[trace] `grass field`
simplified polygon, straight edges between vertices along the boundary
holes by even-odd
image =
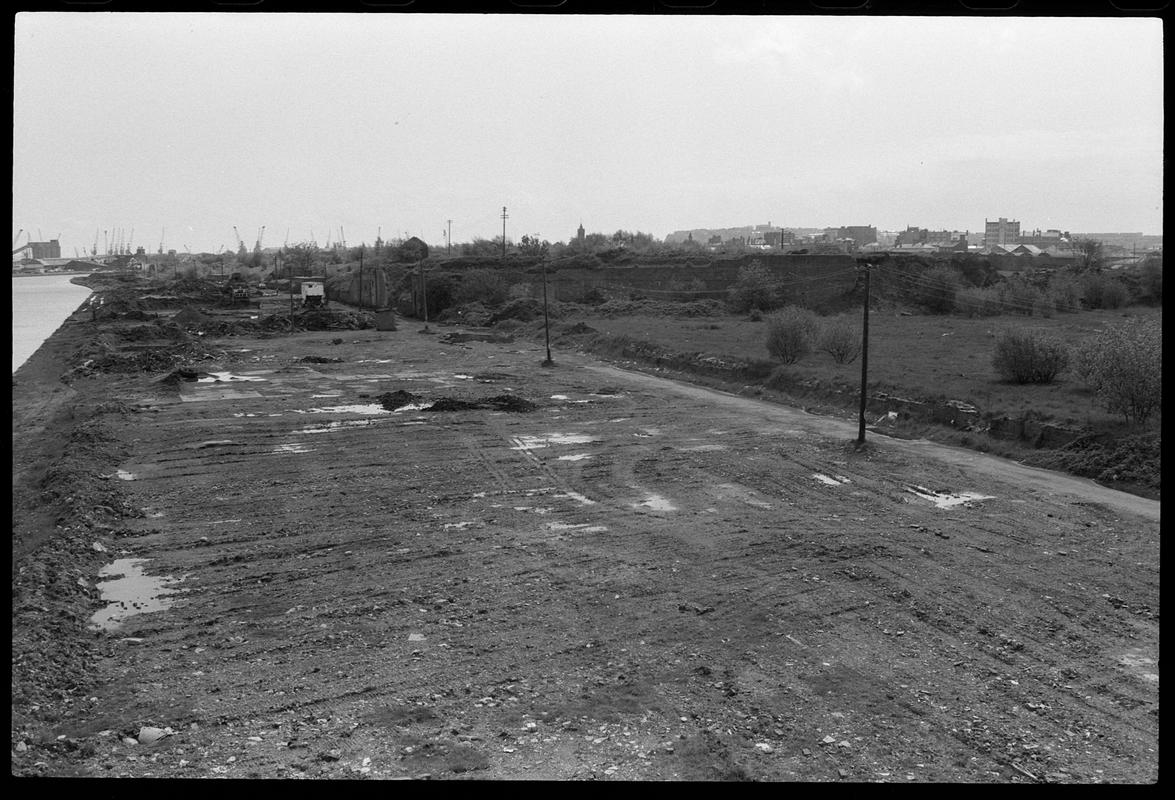
[[[982,415],[1019,417],[1030,413],[1059,425],[1118,428],[1123,420],[1100,409],[1091,393],[1069,372],[1062,373],[1056,382],[1046,385],[1017,385],[1001,381],[991,363],[997,335],[1006,328],[1035,328],[1073,344],[1109,325],[1126,322],[1129,317],[1161,319],[1161,308],[1133,307],[1115,311],[1088,311],[1056,315],[1051,318],[1008,316],[978,319],[941,315],[909,315],[893,311],[871,311],[868,368],[869,391],[922,400],[942,399],[963,401],[977,407]],[[688,318],[633,316],[602,317],[573,312],[560,317],[559,327],[582,322],[609,336],[624,336],[654,344],[669,350],[745,360],[770,360],[765,344],[767,323],[751,321],[744,315]],[[839,365],[826,353],[815,352],[785,369],[799,381],[813,381],[855,389],[860,386],[861,360]],[[859,326],[860,315],[849,316]],[[1157,429],[1159,418],[1150,423]]]

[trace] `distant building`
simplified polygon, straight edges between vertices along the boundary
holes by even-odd
[[[576,240],[579,245],[583,246],[585,242],[585,230],[581,222],[577,230]]]
[[[997,245],[1014,245],[1020,242],[1020,222],[1015,220],[1009,220],[1005,218],[1000,218],[995,221],[985,219],[985,225],[984,246],[989,247]]]
[[[45,242],[35,242],[31,241],[14,251],[13,255],[37,260],[48,259],[61,259],[61,253],[59,240],[55,239]]]

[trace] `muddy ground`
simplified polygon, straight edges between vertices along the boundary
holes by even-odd
[[[182,375],[165,371],[65,373],[80,347],[110,325],[78,314],[14,376],[12,773],[19,776],[847,781],[851,782],[1136,783],[1158,776],[1159,503],[967,451],[870,435],[866,449],[854,450],[855,425],[618,368],[558,349],[544,368],[545,349],[522,339],[421,334],[411,320],[397,331],[329,331],[202,339],[204,357]],[[139,593],[111,604],[105,595],[139,573]]]

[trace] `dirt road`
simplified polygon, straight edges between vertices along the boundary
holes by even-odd
[[[86,683],[48,719],[43,709],[14,708],[13,769],[16,774],[255,778],[706,779],[1021,782],[1148,782],[1158,773],[1159,504],[972,453],[871,435],[868,449],[854,452],[855,425],[622,370],[566,352],[542,369],[543,350],[527,343],[449,342],[411,329],[394,332],[309,333],[283,339],[237,339],[219,380],[173,384],[106,375],[74,388],[135,411],[102,418],[117,453],[106,480],[144,517],[124,520],[99,542],[123,570],[171,580],[164,610],[130,615],[115,629],[91,634],[96,658]],[[539,404],[534,412],[424,410],[434,400],[516,395]],[[400,410],[385,409],[376,397],[400,389],[419,398]]]

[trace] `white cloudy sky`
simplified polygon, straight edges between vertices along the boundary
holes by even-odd
[[[262,224],[267,245],[325,238],[342,227],[349,243],[412,234],[438,245],[451,218],[453,241],[500,235],[506,205],[508,236],[567,240],[581,221],[589,231],[642,230],[660,237],[679,229],[764,223],[800,227],[870,224],[891,231],[917,226],[981,231],[985,218],[1017,218],[1026,229],[1162,232],[1163,57],[1161,20],[1139,18],[881,18],[835,17],[24,13],[16,17],[14,70],[13,227],[46,239],[61,233],[63,256],[92,246],[96,230],[134,229],[134,243],[195,251],[234,247],[234,224],[251,247]]]

